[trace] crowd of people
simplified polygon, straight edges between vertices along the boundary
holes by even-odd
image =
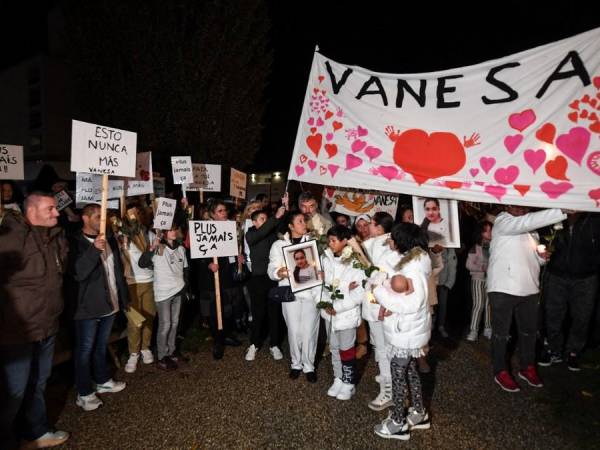
[[[0,234],[0,296],[0,440],[9,447],[22,439],[25,447],[39,448],[62,444],[70,434],[53,429],[47,420],[44,392],[51,370],[60,317],[67,315],[73,334],[76,404],[85,412],[102,406],[102,394],[122,392],[127,383],[113,379],[107,359],[107,347],[116,322],[126,326],[128,357],[124,370],[132,374],[142,362],[171,372],[187,361],[176,339],[196,320],[205,321],[212,335],[212,358],[222,360],[227,346],[241,346],[240,333],[248,330],[249,342],[244,359],[254,362],[265,341],[272,359],[283,360],[286,340],[290,363],[289,378],[317,382],[316,360],[319,336],[326,335],[334,377],[326,396],[348,402],[356,393],[358,376],[357,360],[367,355],[369,344],[378,368],[379,394],[366,405],[377,412],[390,407],[390,415],[373,429],[382,438],[408,440],[412,430],[429,429],[430,423],[421,388],[420,374],[429,372],[428,356],[432,329],[446,339],[448,300],[459,271],[469,272],[473,307],[465,340],[476,341],[481,334],[491,340],[493,379],[504,391],[515,392],[520,389],[508,362],[508,348],[514,316],[518,335],[519,379],[534,387],[544,386],[535,365],[547,366],[567,360],[568,370],[579,371],[579,358],[585,346],[597,298],[600,263],[600,220],[596,214],[553,209],[531,212],[526,207],[510,205],[500,213],[477,216],[472,239],[461,249],[445,248],[437,238],[447,230],[436,199],[424,199],[425,221],[416,225],[411,207],[401,207],[396,218],[382,211],[354,218],[321,210],[314,195],[304,191],[293,204],[286,195],[273,209],[264,195],[250,201],[242,211],[217,198],[191,209],[187,199],[182,199],[170,231],[151,230],[153,205],[144,198],[132,199],[124,215],[110,210],[107,231],[101,234],[101,210],[97,203],[58,211],[54,194],[32,190],[23,201],[13,183],[3,183]],[[216,221],[233,220],[238,222],[239,252],[238,256],[190,260],[187,220],[193,218]],[[320,270],[312,272],[305,250],[293,252],[294,268],[286,264],[284,248],[314,240],[318,243]],[[541,286],[545,290],[542,327],[538,321]],[[536,230],[547,228],[550,234],[542,245]],[[219,328],[216,297],[219,293],[223,323]],[[563,336],[566,313],[571,317],[568,338]],[[545,338],[545,346],[536,359],[536,343]],[[293,282],[310,287],[292,293]],[[65,189],[59,181],[52,191]],[[219,274],[220,286],[215,286],[215,273]],[[313,273],[319,282],[310,283]]]

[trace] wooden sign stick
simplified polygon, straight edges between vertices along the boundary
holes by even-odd
[[[108,201],[108,192],[109,180],[108,175],[103,175],[102,182],[102,191],[101,210],[100,225],[100,229],[99,234],[105,238],[106,236],[107,207]]]
[[[204,204],[204,197],[203,190],[204,189],[200,188],[200,203],[203,204]]]
[[[125,192],[123,191],[120,196],[120,213],[121,219],[125,218],[126,216],[126,201]]]
[[[220,281],[219,276],[219,271],[217,270],[214,274],[215,291],[216,301],[217,322],[218,326],[218,330],[222,330],[223,328],[222,318],[221,303]],[[218,265],[218,258],[213,256],[213,264]]]

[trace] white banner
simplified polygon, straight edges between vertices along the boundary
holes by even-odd
[[[130,180],[126,180],[126,196],[132,196],[150,194],[154,193],[152,162],[152,152],[141,152],[136,154],[136,169],[135,178]]]
[[[71,166],[71,171],[76,172],[102,174],[126,177],[135,177],[137,133],[74,120],[72,120]]]
[[[377,212],[386,212],[395,218],[399,200],[398,194],[375,193],[365,192],[354,192],[325,187],[323,194],[332,205],[329,211],[333,211],[351,216],[357,216],[363,214],[367,214],[371,216]]]
[[[154,218],[153,227],[154,229],[169,230],[171,229],[172,224],[175,213],[177,201],[173,199],[161,198],[157,198],[156,200],[158,207]]]
[[[101,201],[102,191],[102,175],[98,175],[86,173],[76,173],[76,204],[96,203]],[[108,199],[119,199],[124,190],[124,180],[115,179],[109,179]]]
[[[70,196],[66,191],[62,190],[56,193],[55,192],[54,198],[56,199],[57,205],[57,211],[61,211],[68,206],[73,203],[73,202]]]
[[[0,144],[0,179],[17,180],[24,180],[24,165],[23,146],[7,145]]]
[[[247,177],[246,173],[237,170],[231,167],[230,184],[230,196],[235,198],[246,199],[246,193]]]
[[[190,244],[191,258],[203,258],[229,256],[236,256],[238,252],[237,230],[235,221],[189,221]]]
[[[503,58],[471,66],[432,73],[416,74],[388,74],[372,72],[359,67],[342,65],[315,52],[288,178],[312,183],[472,201],[600,211],[600,28],[570,38]]]
[[[193,163],[192,165],[193,169],[193,183],[187,184],[186,187],[186,191],[198,191],[202,190],[206,192],[220,192],[221,188],[221,166],[217,165]]]
[[[173,177],[173,184],[182,184],[191,183],[193,180],[193,172],[191,158],[190,156],[174,156],[176,157],[171,157],[171,161]]]

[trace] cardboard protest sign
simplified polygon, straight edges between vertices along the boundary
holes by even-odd
[[[184,184],[193,182],[193,172],[191,158],[190,156],[175,156],[171,157],[171,161],[173,177],[173,184]]]
[[[72,124],[71,171],[76,172],[110,175],[114,176],[135,177],[137,134],[132,132],[109,127],[73,120]]]
[[[136,154],[136,167],[135,178],[126,180],[126,196],[132,196],[150,194],[154,193],[152,163],[152,152],[141,152]]]
[[[189,221],[190,244],[191,258],[203,258],[229,256],[236,256],[238,252],[237,230],[235,221]]]
[[[385,212],[395,217],[398,206],[399,199],[399,195],[379,192],[355,192],[330,188],[325,188],[322,195],[329,200],[332,205],[329,211],[333,211],[351,216],[357,216],[363,214],[367,214],[371,216],[377,212]]]
[[[202,190],[208,192],[219,192],[221,189],[221,165],[203,164],[193,163],[193,183],[187,184],[185,189],[188,191],[198,191]]]
[[[166,180],[164,177],[154,176],[153,180],[153,184],[154,194],[158,197],[164,197],[166,194]]]
[[[19,180],[24,179],[24,165],[23,146],[7,145],[0,144],[0,179]]]
[[[73,203],[73,201],[70,196],[66,191],[62,190],[58,192],[54,195],[54,196],[57,202],[57,211],[61,211],[68,206]]]
[[[230,195],[235,198],[246,199],[246,193],[247,177],[246,173],[237,170],[231,167],[230,186]]]
[[[102,175],[98,175],[87,173],[76,173],[76,201],[77,205],[89,203],[96,203],[101,200],[102,190]],[[122,180],[109,179],[108,199],[119,199],[124,189],[124,181]]]
[[[161,198],[156,199],[157,206],[157,210],[155,215],[153,224],[153,228],[163,230],[170,230],[172,225],[173,220],[175,213],[177,201],[173,199]]]

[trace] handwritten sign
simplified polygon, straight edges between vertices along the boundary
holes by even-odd
[[[10,145],[4,145],[0,144],[0,179],[20,180],[24,179],[23,148],[22,146]]]
[[[152,181],[152,152],[141,152],[136,155],[135,162],[135,178],[132,180],[127,180],[126,191],[127,197],[138,195],[152,194],[154,191],[154,184]]]
[[[154,176],[153,180],[153,184],[154,192],[157,197],[164,197],[166,194],[166,180],[164,177]]]
[[[101,201],[102,191],[102,176],[88,173],[76,173],[76,204],[95,203]],[[119,199],[124,189],[124,180],[109,179],[108,199]]]
[[[235,221],[189,221],[191,258],[207,258],[227,256],[236,256],[238,252],[237,230]]]
[[[398,195],[379,192],[355,192],[329,188],[325,188],[323,194],[332,204],[330,211],[332,211],[352,216],[357,216],[363,214],[367,214],[371,216],[377,212],[385,212],[395,217],[398,206],[399,199]]]
[[[230,186],[230,195],[235,198],[246,199],[246,191],[247,177],[246,173],[237,170],[231,167]]]
[[[199,191],[201,190],[209,192],[219,192],[221,189],[221,165],[202,164],[194,163],[193,165],[193,183],[186,185],[186,191]]]
[[[173,184],[184,184],[193,182],[193,172],[191,158],[190,156],[175,156],[171,157],[171,161],[173,177]]]
[[[76,172],[111,175],[116,176],[135,177],[137,133],[74,120],[72,120],[71,171]]]
[[[177,201],[173,199],[161,198],[157,198],[156,200],[158,207],[155,215],[153,224],[153,228],[158,229],[165,230],[169,230],[171,229],[175,212]]]
[[[70,196],[66,191],[62,190],[61,190],[54,195],[55,198],[57,203],[57,211],[61,211],[68,206],[73,203],[73,201]]]

